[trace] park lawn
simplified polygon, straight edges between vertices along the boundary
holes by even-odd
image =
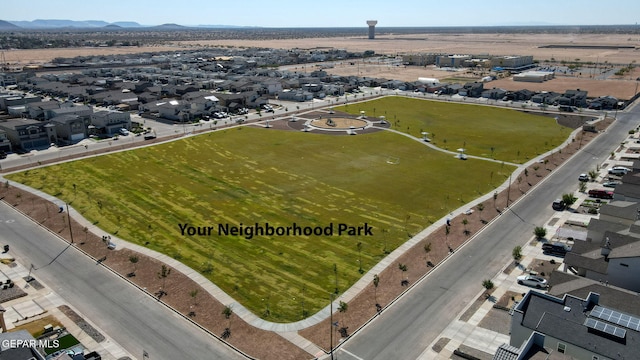
[[[423,137],[422,132],[428,132],[433,144],[444,149],[455,151],[459,148],[465,148],[467,154],[496,159],[508,162],[522,164],[562,144],[570,135],[572,129],[557,124],[555,118],[527,113],[522,111],[488,106],[465,104],[392,96],[336,107],[336,110],[344,111],[356,115],[363,111],[370,118],[384,116],[393,129],[404,132],[419,138]]]
[[[328,304],[328,294],[337,288],[341,293],[361,277],[360,265],[365,272],[408,239],[452,210],[494,189],[515,169],[505,164],[473,159],[462,161],[390,131],[354,136],[338,136],[247,127],[240,127],[195,136],[164,144],[31,170],[7,176],[11,180],[23,183],[59,197],[107,232],[176,258],[204,275],[253,312],[271,321],[290,322],[316,312]],[[339,222],[356,227],[368,223],[374,235],[310,236],[257,236],[252,238],[218,235],[218,225],[251,225],[257,223],[278,226],[333,226],[336,233]],[[212,236],[183,236],[178,225],[187,223],[196,226],[214,226]]]

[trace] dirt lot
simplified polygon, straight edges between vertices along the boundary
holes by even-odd
[[[79,56],[98,56],[122,54],[129,54],[150,52],[173,51],[185,49],[174,46],[144,46],[142,47],[94,47],[72,48],[39,49],[19,50],[14,50],[4,51],[4,55],[7,63],[25,65],[34,64],[42,64],[47,63],[56,58],[71,58]]]
[[[320,48],[334,48],[355,51],[373,50],[379,54],[437,53],[509,55],[533,55],[535,59],[542,61],[553,58],[557,61],[574,61],[578,59],[584,61],[629,64],[640,56],[640,50],[624,49],[540,48],[540,46],[565,44],[576,45],[599,45],[640,46],[640,36],[624,34],[570,34],[443,34],[377,35],[375,40],[370,40],[364,37],[347,37],[304,39],[262,40],[216,40],[193,42],[188,41],[176,42],[181,46],[209,45],[214,46],[236,46],[289,49],[294,48],[309,49]]]

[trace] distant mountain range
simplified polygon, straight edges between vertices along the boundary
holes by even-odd
[[[34,30],[55,29],[62,29],[66,28],[75,29],[111,29],[126,28],[134,29],[138,28],[161,29],[206,28],[241,28],[241,26],[223,25],[202,25],[186,26],[175,24],[149,25],[142,25],[136,22],[130,21],[120,21],[111,23],[100,20],[87,20],[81,21],[57,19],[38,19],[31,21],[8,21],[0,20],[0,30],[13,30],[30,29]]]

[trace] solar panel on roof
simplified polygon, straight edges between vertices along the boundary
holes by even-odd
[[[590,315],[599,319],[611,322],[616,324],[636,331],[640,331],[640,319],[636,317],[616,311],[603,307],[599,306],[595,306],[591,311]]]
[[[626,330],[610,324],[591,318],[586,318],[584,325],[590,328],[612,335],[621,338],[625,338],[626,334]]]

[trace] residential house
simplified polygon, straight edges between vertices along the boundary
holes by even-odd
[[[506,94],[506,90],[498,88],[491,88],[493,89],[484,90],[481,95],[481,97],[489,99],[497,100],[501,100]]]
[[[27,103],[26,109],[31,119],[46,120],[54,116],[50,111],[56,109],[60,109],[60,103],[56,101],[43,101],[39,102]]]
[[[463,85],[459,84],[448,84],[443,86],[440,90],[440,94],[447,95],[452,95],[456,94],[463,89]]]
[[[159,116],[165,119],[182,122],[190,120],[190,115],[189,113],[190,105],[188,102],[181,100],[170,100],[159,105],[158,108]]]
[[[603,96],[593,100],[589,104],[589,109],[602,110],[610,110],[617,109],[619,100],[617,98],[610,96]]]
[[[67,144],[77,143],[87,137],[87,128],[89,124],[89,119],[73,114],[66,114],[52,118],[51,121],[56,127],[56,132],[58,137],[58,141],[63,141]]]
[[[484,84],[481,82],[469,82],[464,85],[462,89],[458,91],[458,95],[472,97],[476,98],[481,96],[483,91],[484,91]]]
[[[18,95],[4,94],[0,96],[0,110],[5,110],[9,107],[22,105],[26,107],[26,104],[28,104],[42,101],[41,97],[37,96],[26,96]]]
[[[640,292],[640,279],[637,275],[640,271],[640,240],[636,232],[634,236],[610,231],[605,231],[603,239],[587,239],[587,241],[575,241],[571,251],[565,255],[564,264],[565,271],[570,270],[581,276],[613,285],[633,291]],[[640,230],[640,223],[636,223],[630,230],[634,232]]]
[[[562,96],[558,98],[558,104],[564,106],[587,107],[587,91],[583,91],[579,89],[575,90],[567,90]]]
[[[0,130],[4,131],[14,150],[21,149],[25,151],[47,148],[53,143],[57,143],[57,137],[55,133],[55,125],[31,119],[15,118],[0,122]]]
[[[264,80],[263,84],[266,88],[269,95],[274,95],[280,93],[283,89],[282,81],[278,79],[269,79],[265,81]]]
[[[105,134],[106,135],[113,135],[118,134],[119,130],[122,128],[129,130],[131,129],[131,123],[130,114],[126,112],[112,111],[99,111],[92,114],[90,119],[91,123],[89,127],[91,135]]]
[[[9,139],[5,130],[1,129],[0,130],[0,151],[8,152],[12,152],[12,148],[11,143]]]
[[[301,90],[292,90],[286,89],[288,90],[284,90],[278,94],[278,99],[286,101],[296,101],[300,102],[312,100],[314,95],[310,92]]]
[[[15,360],[46,360],[39,349],[34,346],[38,343],[35,338],[26,330],[20,330],[16,331],[4,332],[0,334],[0,359]],[[6,311],[3,308],[2,311]],[[16,344],[20,344],[17,347]]]
[[[553,92],[544,92],[533,95],[530,100],[535,103],[551,105],[557,102],[559,97],[561,96],[560,94]]]
[[[640,346],[640,302],[634,301],[634,307],[628,307],[626,312],[605,306],[601,302],[601,294],[590,292],[585,299],[572,295],[557,297],[530,290],[514,309],[511,321],[510,344],[501,346],[495,354],[494,359],[532,359],[537,354],[542,358],[549,358],[549,354],[554,353],[557,358],[584,360],[615,359],[636,359]]]
[[[93,112],[93,108],[91,106],[85,105],[74,106],[72,103],[68,103],[62,104],[60,108],[50,110],[50,115],[49,119],[64,115],[76,115],[82,118],[88,119]]]

